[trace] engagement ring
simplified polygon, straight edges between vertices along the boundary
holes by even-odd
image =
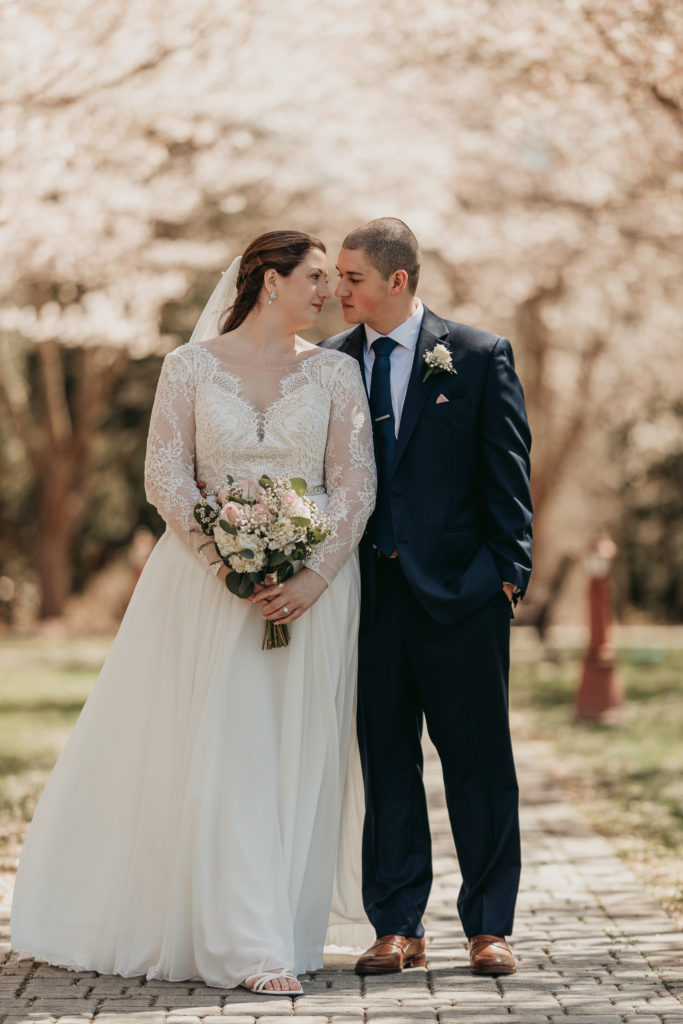
[[[289,610],[287,606],[283,606],[282,611],[287,615],[289,614]]]

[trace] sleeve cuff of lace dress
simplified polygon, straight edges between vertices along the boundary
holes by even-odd
[[[318,574],[326,583],[329,586],[333,581],[335,574],[329,567],[323,564],[317,564],[309,560],[304,563],[305,567],[310,569]]]

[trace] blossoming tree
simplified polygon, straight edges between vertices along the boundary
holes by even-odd
[[[8,2],[1,9],[0,58],[9,72],[0,85],[0,233],[5,258],[0,269],[0,318],[4,428],[21,445],[40,485],[38,564],[45,616],[59,613],[70,590],[69,554],[87,493],[89,456],[110,390],[132,357],[166,350],[185,338],[217,272],[254,232],[272,226],[295,226],[322,234],[335,248],[348,227],[373,216],[398,214],[414,228],[425,249],[420,295],[440,313],[511,335],[526,390],[534,438],[533,482],[538,519],[538,579],[549,578],[573,528],[565,515],[563,542],[556,543],[557,513],[573,468],[614,424],[642,415],[654,395],[664,409],[680,397],[680,375],[672,374],[680,332],[677,279],[683,239],[681,71],[674,44],[683,29],[681,6],[667,0],[591,0],[432,2],[416,17],[414,3],[403,0],[306,8],[293,2],[142,0],[134,6],[103,0]],[[28,366],[33,358],[39,367],[40,394],[30,394]],[[339,330],[340,316],[329,313],[323,327]],[[592,468],[596,495],[602,471]]]

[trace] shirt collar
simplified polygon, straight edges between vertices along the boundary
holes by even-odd
[[[412,351],[416,347],[424,312],[423,303],[418,298],[418,306],[414,313],[407,319],[392,330],[389,336],[403,347]],[[366,347],[369,351],[375,339],[385,337],[365,324],[366,342]]]

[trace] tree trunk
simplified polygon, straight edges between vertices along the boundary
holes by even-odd
[[[73,396],[67,397],[65,359],[68,354],[56,341],[45,341],[38,346],[42,393],[37,415],[32,413],[26,381],[19,376],[12,364],[7,345],[0,346],[0,366],[5,372],[0,378],[0,394],[10,414],[10,420],[33,468],[38,498],[36,551],[33,559],[39,576],[42,594],[40,616],[46,618],[61,615],[72,590],[72,550],[79,520],[86,502],[90,481],[89,462],[97,427],[106,399],[128,361],[128,353],[123,349],[111,353],[108,359],[97,359],[98,353],[91,347],[84,347],[73,354],[72,369],[75,373],[76,383]]]
[[[72,588],[72,548],[78,521],[83,507],[85,496],[83,485],[78,482],[83,467],[70,443],[44,452],[37,482],[38,506],[36,519],[37,533],[36,566],[40,579],[42,593],[40,618],[54,617],[61,615]]]
[[[72,579],[71,566],[71,549],[74,531],[73,526],[65,512],[63,502],[55,498],[51,501],[42,503],[39,511],[38,522],[37,568],[41,583],[41,597],[40,618],[58,617],[63,611],[65,603],[71,592]]]

